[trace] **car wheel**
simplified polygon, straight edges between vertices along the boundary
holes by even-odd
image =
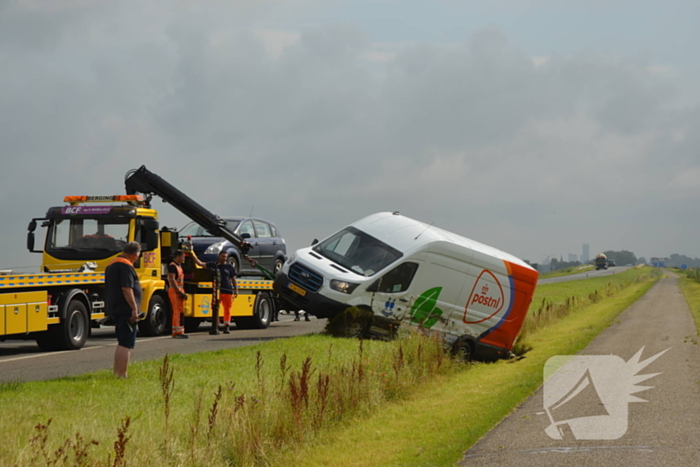
[[[276,275],[281,270],[284,264],[284,260],[280,259],[276,259],[274,264],[274,268],[273,271]]]
[[[229,255],[227,262],[233,266],[237,276],[240,272],[238,259],[233,255]]]

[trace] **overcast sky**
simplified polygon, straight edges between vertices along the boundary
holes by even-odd
[[[547,255],[581,254],[581,244],[589,243],[592,252],[627,249],[639,256],[700,255],[700,51],[700,3],[688,1],[558,0],[405,1],[375,0],[280,0],[176,1],[0,0],[0,211],[2,215],[0,269],[39,265],[41,257],[25,251],[26,224],[69,195],[122,193],[125,172],[144,164],[215,213],[225,216],[253,214],[275,222],[293,251],[374,211],[397,211],[538,263]],[[158,200],[162,224],[181,228],[188,219]]]

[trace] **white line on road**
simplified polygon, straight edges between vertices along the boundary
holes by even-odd
[[[65,353],[74,352],[69,350],[68,351],[64,351],[44,353],[0,360],[0,364],[1,363],[16,361],[35,358],[52,356],[59,355]],[[85,347],[79,350],[84,351],[101,348],[109,347],[118,345],[115,342],[114,344],[110,344],[95,346]],[[146,342],[155,340],[164,339],[172,336],[160,336],[158,337],[146,338],[137,340],[137,342]]]

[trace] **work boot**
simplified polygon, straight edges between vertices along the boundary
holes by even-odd
[[[230,334],[229,327],[229,325],[225,325],[223,329],[223,334]]]
[[[298,314],[297,314],[294,319],[294,321],[300,321],[300,318]]]
[[[219,330],[214,327],[209,331],[210,336],[211,335],[217,335],[219,334]]]
[[[305,321],[310,321],[310,319],[308,313],[305,313]]]
[[[189,337],[188,335],[182,334],[177,334],[172,336],[172,337],[178,339],[188,339]]]

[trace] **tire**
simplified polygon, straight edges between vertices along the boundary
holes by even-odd
[[[234,267],[237,276],[240,272],[239,266],[239,262],[236,256],[229,254],[227,261],[230,264]]]
[[[76,350],[83,347],[88,337],[90,324],[88,312],[84,302],[74,299],[68,303],[65,316],[54,330],[49,331],[52,335],[56,350]]]
[[[167,330],[170,313],[164,299],[159,295],[154,294],[150,300],[146,317],[138,323],[140,333],[145,336],[157,336],[164,335]]]
[[[275,303],[271,295],[267,292],[260,292],[256,298],[254,306],[254,313],[252,317],[235,318],[235,322],[238,328],[245,329],[264,329],[268,327],[271,321],[275,308]]]
[[[461,337],[453,344],[452,349],[452,355],[466,362],[472,361],[474,356],[474,343],[469,339]]]
[[[184,320],[184,324],[185,332],[188,333],[196,332],[199,328],[202,322],[203,322],[203,318],[193,318],[185,317]]]
[[[343,311],[328,319],[325,329],[325,332],[335,337],[358,338],[365,338],[369,337],[369,330],[372,324],[373,318],[373,313],[370,308],[363,306],[358,307],[350,307]]]
[[[36,336],[36,342],[40,349],[45,352],[58,350],[58,345],[54,334],[51,330],[47,330]]]
[[[276,259],[274,263],[274,266],[273,271],[275,275],[281,270],[284,264],[284,260],[280,259]]]

